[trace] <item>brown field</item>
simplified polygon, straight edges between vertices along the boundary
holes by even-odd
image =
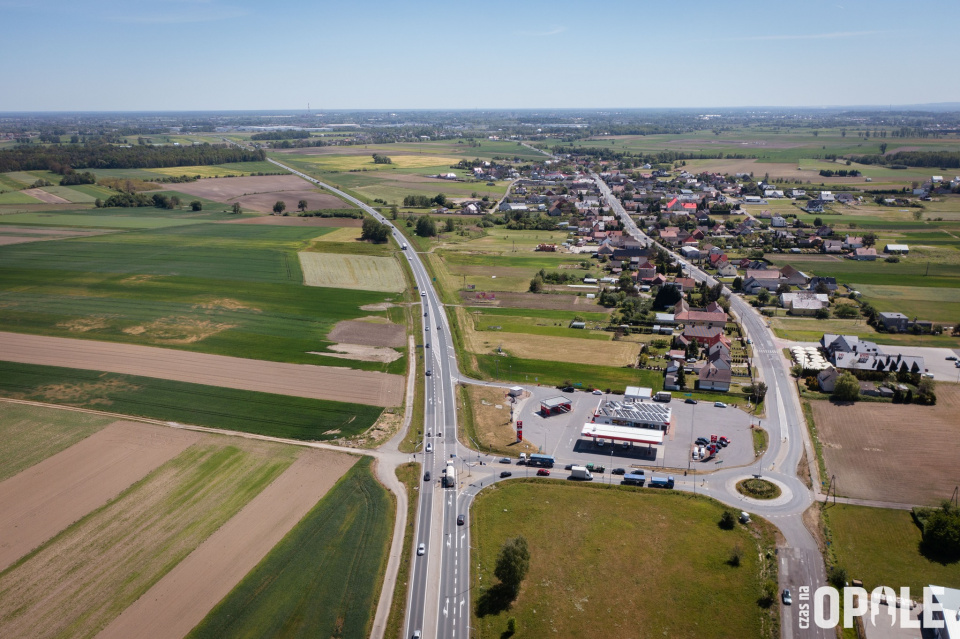
[[[398,261],[393,257],[388,257],[312,252],[298,252],[305,285],[312,286],[387,292],[402,292],[406,287],[406,282]]]
[[[810,402],[823,446],[823,453],[828,473],[836,475],[838,494],[849,497],[914,504],[933,505],[950,496],[954,486],[960,484],[957,442],[960,438],[960,422],[956,418],[960,405],[960,385],[941,383],[937,385],[938,403],[933,407],[862,402],[847,406],[824,401]]]
[[[341,218],[298,217],[293,214],[289,216],[279,216],[271,215],[259,217],[251,217],[228,221],[224,223],[239,224],[268,225],[303,227],[361,227],[363,222],[361,219]]]
[[[484,302],[476,298],[476,292],[470,291],[461,291],[460,295],[466,305],[479,306],[497,306],[515,308],[525,308],[551,310],[560,310],[594,312],[604,312],[610,310],[597,305],[595,300],[589,300],[581,296],[558,294],[554,295],[527,293],[495,292],[496,300]]]
[[[135,422],[115,422],[69,448],[30,467],[0,484],[0,571],[89,512],[105,504],[129,486],[184,450],[199,439],[199,435],[188,431],[168,429]]]
[[[404,326],[392,323],[374,322],[358,320],[339,321],[328,335],[330,341],[370,346],[401,347],[405,344],[405,330]]]
[[[475,331],[473,316],[468,317],[467,309],[456,307],[457,315],[463,334],[464,341],[467,351],[478,354],[492,354],[499,347],[511,355],[520,358],[608,366],[623,366],[636,363],[640,350],[640,344],[634,342],[589,340],[576,337],[561,337],[503,332]]]
[[[303,365],[255,360],[136,345],[18,334],[0,332],[0,358],[15,362],[96,370],[285,395],[382,406],[400,406],[403,401],[404,376],[334,367]]]
[[[37,199],[44,203],[53,204],[60,204],[69,203],[69,200],[45,191],[39,188],[22,189],[21,193],[28,195]]]
[[[141,635],[144,629],[149,628],[152,639],[180,639],[202,620],[209,612],[325,494],[358,459],[352,456],[328,451],[310,450],[301,452],[298,458],[286,471],[129,607],[98,635],[99,639],[124,639]]]
[[[228,203],[238,202],[245,208],[262,212],[271,212],[275,202],[280,200],[286,203],[288,209],[294,216],[299,199],[306,199],[310,210],[341,208],[354,208],[335,196],[312,189],[310,183],[294,175],[281,176],[253,176],[247,177],[202,179],[195,182],[176,184],[177,191],[219,202]]]
[[[516,431],[511,421],[508,398],[504,389],[480,386],[468,385],[464,388],[470,399],[474,424],[479,443],[486,448],[506,454],[517,455],[521,452],[536,452],[538,448],[527,441],[516,443]],[[499,405],[500,409],[495,408]]]

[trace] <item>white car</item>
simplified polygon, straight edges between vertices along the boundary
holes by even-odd
[[[592,391],[593,396],[594,395],[601,395],[604,393],[598,389],[596,389]]]
[[[722,402],[718,401],[716,402],[715,402],[714,406],[720,408],[726,408],[727,406],[728,405]]]
[[[425,292],[422,292],[421,290],[421,297],[425,297]]]
[[[421,556],[425,554],[425,545],[424,543],[420,543],[417,550],[417,556]]]
[[[428,442],[426,445],[426,452],[428,453],[432,452],[433,448],[431,443]]]

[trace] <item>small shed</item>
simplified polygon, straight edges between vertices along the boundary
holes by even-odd
[[[633,403],[646,401],[650,401],[652,398],[652,389],[647,387],[641,387],[629,386],[625,388],[624,401],[628,403]]]
[[[513,387],[509,388],[508,393],[511,397],[519,397],[524,393],[523,388],[518,386]]]

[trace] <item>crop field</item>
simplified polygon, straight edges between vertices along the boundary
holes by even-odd
[[[136,209],[122,209],[130,215],[102,214],[100,210],[14,213],[0,216],[0,224],[49,226],[73,228],[136,229],[150,229],[201,223],[209,220],[196,220],[174,217],[154,217],[136,213]]]
[[[874,508],[842,504],[831,504],[822,511],[832,533],[831,548],[839,564],[847,569],[850,578],[862,580],[868,592],[879,586],[891,586],[898,594],[901,587],[909,587],[914,598],[919,599],[924,586],[934,584],[952,588],[960,588],[960,563],[945,564],[932,561],[919,552],[922,531],[915,523],[909,511]]]
[[[654,371],[632,369],[533,359],[523,359],[512,356],[500,356],[492,355],[473,355],[476,366],[483,378],[519,383],[535,383],[558,386],[563,385],[568,381],[575,385],[579,384],[586,388],[610,389],[614,392],[622,393],[626,386],[635,385],[650,387],[655,392],[663,389],[663,376]]]
[[[0,482],[39,462],[68,448],[103,428],[114,420],[108,417],[52,408],[4,402],[0,406],[0,448],[4,452],[0,457]]]
[[[110,622],[274,480],[293,462],[297,451],[291,447],[239,440],[226,441],[210,437],[191,447],[128,488],[108,504],[88,514],[0,573],[0,634],[10,636],[54,637],[59,636],[93,636]]]
[[[0,361],[0,396],[114,412],[126,415],[304,440],[327,440],[358,435],[374,424],[382,412],[381,407],[258,392],[116,373]]]
[[[392,257],[379,257],[311,252],[302,252],[298,254],[304,275],[304,284],[311,286],[400,293],[405,289],[406,283],[397,260]]]
[[[52,186],[45,187],[41,190],[64,199],[72,203],[94,203],[96,197],[88,194],[69,186]]]
[[[823,456],[829,473],[837,476],[837,494],[857,498],[922,505],[934,505],[949,497],[954,487],[960,483],[960,467],[956,462],[956,442],[960,434],[960,423],[955,419],[960,404],[960,385],[941,383],[936,386],[938,402],[935,406],[865,403],[839,405],[826,401],[810,402],[823,447]]]
[[[747,528],[739,525],[732,531],[721,530],[717,524],[725,507],[714,501],[685,494],[557,482],[512,481],[483,490],[473,507],[475,550],[470,557],[480,568],[471,572],[473,625],[478,638],[500,637],[506,630],[508,616],[516,618],[517,636],[551,636],[581,638],[602,636],[779,637],[779,605],[764,609],[757,604],[765,580],[776,582],[776,562],[760,558],[773,551],[774,528],[758,518]],[[502,542],[521,534],[526,538],[530,553],[529,571],[516,599],[508,609],[495,590],[494,565]],[[740,567],[729,566],[728,559],[737,545],[744,552]],[[563,534],[557,534],[557,513],[568,513],[563,519]],[[714,603],[724,601],[722,615]]]
[[[175,189],[189,196],[196,196],[222,203],[240,203],[243,208],[263,212],[271,212],[276,201],[284,201],[288,212],[295,213],[299,200],[306,199],[308,210],[353,208],[348,204],[330,193],[315,189],[312,184],[294,175],[261,176],[239,177],[227,179],[205,179],[194,182],[177,184]],[[275,171],[281,171],[278,167],[271,165]]]
[[[234,176],[246,176],[256,173],[277,173],[283,171],[269,162],[244,162],[215,165],[185,166],[144,169],[149,173],[158,174],[164,176],[178,177],[183,175],[192,176],[199,176],[203,178],[212,178]]]
[[[0,204],[41,204],[40,200],[26,193],[19,191],[9,191],[4,193],[0,193]]]
[[[188,636],[192,639],[219,637],[331,636],[360,639],[367,636],[371,627],[390,542],[394,515],[390,497],[373,476],[369,456],[358,461],[336,485]]]
[[[544,159],[544,155],[514,142],[498,140],[479,140],[472,144],[467,140],[440,140],[423,142],[354,146],[332,146],[276,151],[281,156],[370,156],[375,153],[393,158],[408,155],[456,156],[457,160],[478,158],[490,160],[496,157],[504,157],[525,159]]]
[[[348,362],[311,354],[329,343],[325,337],[337,322],[371,314],[358,307],[383,302],[394,297],[377,292],[305,287],[296,253],[312,238],[335,231],[334,227],[275,227],[229,224],[198,224],[164,229],[0,247],[2,306],[0,310],[0,330],[161,346],[248,358],[393,371],[388,365],[366,362]]]

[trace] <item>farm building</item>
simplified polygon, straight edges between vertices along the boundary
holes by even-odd
[[[672,413],[672,409],[664,404],[654,403],[642,403],[611,401],[604,401],[599,404],[593,419],[593,424],[600,424],[665,431],[669,430]]]
[[[570,328],[577,329],[585,329],[585,322],[581,321],[572,321],[570,325]]]
[[[543,399],[540,404],[540,411],[543,416],[546,416],[570,412],[571,408],[571,400],[561,396]]]
[[[909,252],[909,246],[905,244],[887,244],[884,249],[884,252],[888,254],[896,254],[907,255]]]
[[[642,402],[651,400],[652,396],[652,389],[647,387],[641,387],[629,386],[625,388],[624,401],[628,403]]]

